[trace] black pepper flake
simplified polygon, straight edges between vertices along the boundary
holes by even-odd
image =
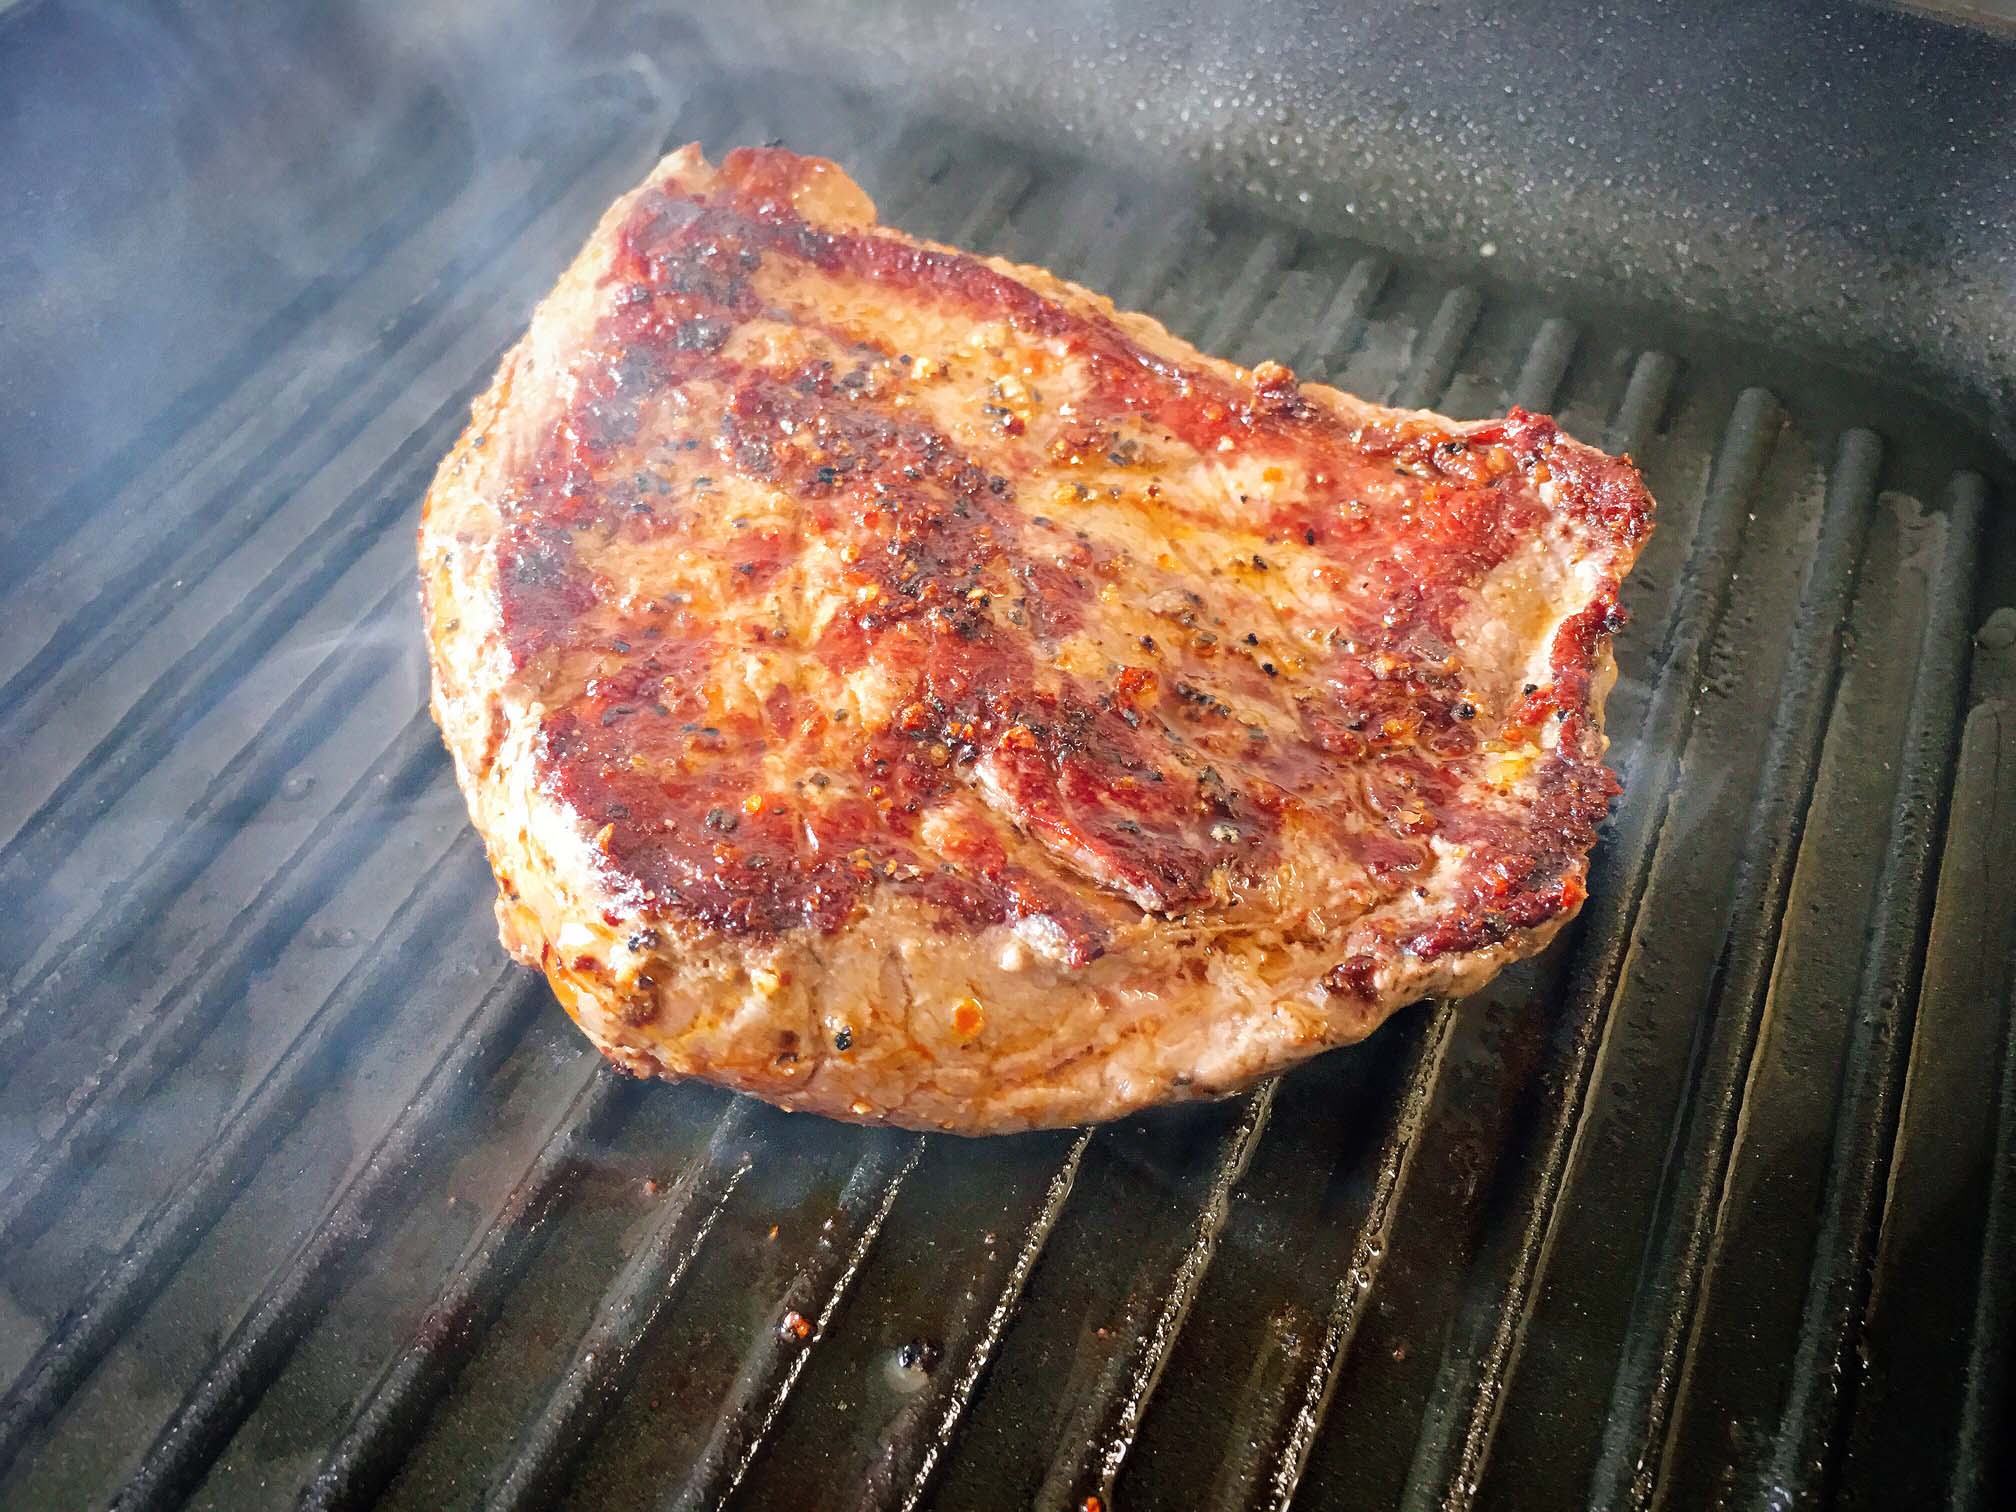
[[[1271,678],[1277,675],[1277,669],[1271,662],[1262,664],[1262,669],[1265,674]]]
[[[1257,553],[1252,555],[1251,560],[1253,566],[1257,569],[1262,571],[1269,570],[1269,563]]]
[[[1538,685],[1534,683],[1529,682],[1524,684],[1522,690],[1523,694],[1530,696],[1538,691]]]
[[[724,321],[702,317],[681,322],[674,330],[673,345],[677,350],[691,350],[718,351],[732,332],[732,327]]]
[[[928,1373],[938,1363],[942,1353],[941,1347],[936,1341],[919,1337],[902,1344],[898,1352],[898,1363],[902,1369]]]
[[[734,570],[745,575],[753,575],[756,569],[753,562],[737,563]]]
[[[631,645],[620,637],[611,641],[611,649],[620,654],[631,651]]]
[[[1247,645],[1252,646],[1257,646],[1259,642],[1257,635],[1249,632],[1244,638]]]
[[[1314,546],[1317,542],[1317,532],[1313,529],[1305,529],[1303,536],[1306,545]]]
[[[843,1026],[834,1034],[833,1043],[835,1050],[843,1053],[851,1049],[853,1042],[853,1034],[851,1026]]]
[[[706,813],[704,823],[710,829],[723,833],[733,832],[739,826],[739,818],[727,809],[713,808]]]
[[[901,354],[897,359],[900,364],[904,366],[910,366],[914,360],[910,354]]]
[[[831,485],[837,483],[839,476],[838,470],[830,465],[822,465],[817,469],[816,474],[817,481],[823,484]]]
[[[1466,701],[1457,705],[1454,711],[1455,717],[1462,720],[1469,720],[1475,717],[1477,711],[1473,705]]]
[[[1144,635],[1139,638],[1139,644],[1142,649],[1153,652],[1156,648],[1156,642],[1152,636]]]

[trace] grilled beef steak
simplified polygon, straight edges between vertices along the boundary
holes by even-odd
[[[1465,992],[1544,944],[1578,908],[1595,830],[1618,786],[1600,762],[1619,586],[1652,524],[1637,472],[1524,412],[1477,424],[1374,407],[1265,363],[1249,371],[1201,355],[1153,322],[1040,270],[973,256],[878,228],[867,197],[833,164],[772,149],[732,152],[717,170],[689,146],[613,207],[501,369],[428,496],[419,545],[437,716],[497,875],[502,934],[614,1062],[638,1073],[699,1077],[832,1116],[977,1132],[1105,1119],[1159,1100],[1221,1094],[1321,1049],[1360,1039],[1398,1006],[1429,993]]]

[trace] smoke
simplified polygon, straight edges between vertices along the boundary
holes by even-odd
[[[73,489],[100,500],[117,480],[120,449],[173,439],[180,420],[216,404],[307,322],[333,345],[350,335],[330,325],[346,259],[368,268],[370,246],[393,247],[492,165],[540,150],[541,139],[599,76],[621,72],[631,93],[662,98],[671,88],[648,46],[595,19],[594,8],[489,0],[303,7],[230,0],[171,7],[86,0],[25,6],[0,18],[0,156],[9,180],[0,217],[0,412],[6,419],[0,478],[7,500],[0,541],[19,534]]]

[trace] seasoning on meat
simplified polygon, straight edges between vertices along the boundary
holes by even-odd
[[[1637,472],[1523,411],[1478,424],[1374,407],[1265,363],[1249,371],[1200,355],[1152,321],[1051,276],[879,228],[868,200],[833,164],[775,149],[734,151],[716,170],[689,146],[614,207],[504,364],[429,494],[420,543],[438,717],[499,878],[502,933],[614,1062],[637,1073],[700,1077],[831,1116],[972,1131],[1084,1122],[1171,1098],[1219,1095],[1328,1046],[1355,1041],[1412,998],[1470,989],[1543,944],[1581,904],[1590,849],[1617,784],[1600,760],[1620,584],[1652,525]]]

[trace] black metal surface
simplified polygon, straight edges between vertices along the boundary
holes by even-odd
[[[1343,234],[1234,194],[908,115],[814,75],[725,75],[690,35],[648,19],[555,78],[513,134],[436,89],[393,109],[349,201],[325,188],[299,210],[330,252],[246,296],[186,375],[60,481],[32,461],[0,531],[0,992],[0,1500],[9,1505],[991,1507],[1980,1506],[2006,1497],[2016,1262],[2016,872],[2016,549],[2009,459],[1954,394],[1917,395],[1758,314],[1748,334],[1645,305],[1638,284],[1587,300]],[[1053,265],[1243,361],[1269,355],[1370,397],[1482,415],[1521,402],[1639,460],[1661,502],[1660,529],[1633,581],[1609,723],[1626,786],[1571,936],[1465,1003],[1422,1005],[1373,1038],[1235,1100],[1084,1132],[956,1142],[794,1120],[703,1088],[636,1087],[605,1073],[539,984],[500,959],[483,862],[428,721],[410,593],[412,509],[476,388],[601,209],[671,140],[771,139],[839,157],[904,227]]]

